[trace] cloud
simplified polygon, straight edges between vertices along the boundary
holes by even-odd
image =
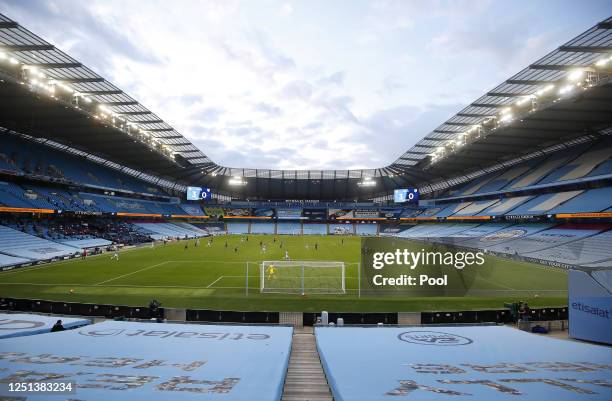
[[[569,38],[568,31],[577,33],[596,22],[605,3],[594,0],[592,8],[561,0],[564,7],[557,7],[557,0],[525,1],[510,5],[489,0],[410,2],[399,0],[377,0],[364,5],[350,2],[328,2],[323,10],[288,1],[246,2],[235,0],[181,0],[181,7],[164,0],[135,1],[121,0],[0,0],[2,12],[51,42],[123,89],[174,127],[220,165],[250,168],[327,169],[369,168],[385,166],[469,102]]]
[[[291,3],[283,3],[279,11],[279,15],[283,17],[287,17],[293,14],[294,9]]]
[[[342,86],[346,77],[346,72],[344,71],[338,71],[329,75],[321,77],[315,82],[319,85],[331,85]]]
[[[313,91],[311,84],[306,81],[302,80],[298,80],[287,83],[282,89],[280,94],[287,99],[292,99],[307,100],[311,98]]]
[[[48,1],[25,0],[17,2],[2,1],[2,9],[18,21],[25,20],[34,22],[32,29],[36,32],[43,33],[45,38],[53,42],[61,49],[69,53],[75,53],[84,56],[93,61],[90,65],[101,72],[109,67],[109,55],[125,57],[143,63],[155,63],[159,61],[158,57],[133,39],[130,33],[130,25],[119,24],[112,14],[99,13],[93,8],[87,7],[85,2],[72,2],[69,8],[61,1]],[[90,45],[95,42],[95,46]]]
[[[269,117],[277,117],[281,115],[282,111],[280,107],[276,106],[263,102],[258,102],[260,103],[256,103],[253,107],[254,110],[264,114],[265,115]]]

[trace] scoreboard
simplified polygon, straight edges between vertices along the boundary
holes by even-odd
[[[419,198],[419,193],[417,188],[410,188],[406,189],[398,189],[394,190],[394,203],[414,203],[418,202]]]
[[[202,200],[207,201],[211,199],[211,193],[210,188],[198,187],[187,187],[187,200]]]

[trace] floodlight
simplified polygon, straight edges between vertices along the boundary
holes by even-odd
[[[601,67],[605,66],[606,65],[611,61],[612,61],[612,56],[608,57],[603,59],[601,59],[595,63],[596,66]]]
[[[109,108],[103,105],[99,105],[98,107],[101,112],[102,110],[102,112],[107,114],[111,114],[112,112]]]
[[[531,100],[532,100],[532,96],[526,96],[521,98],[515,103],[517,106],[521,106],[525,104]]]
[[[573,81],[577,81],[581,79],[584,74],[584,70],[575,70],[571,72],[567,76],[569,80]]]
[[[566,94],[574,90],[574,85],[566,85],[559,90],[559,94],[562,95]]]
[[[541,96],[547,92],[548,92],[553,89],[554,89],[554,85],[552,84],[550,84],[537,91],[536,94],[537,96]]]
[[[376,185],[376,181],[369,177],[365,178],[361,181],[357,183],[358,186],[365,187],[371,187]]]
[[[233,177],[228,180],[229,185],[238,186],[245,185],[248,183],[245,181],[241,179],[243,178],[237,177]]]

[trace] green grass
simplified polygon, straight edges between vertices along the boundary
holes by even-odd
[[[189,249],[184,249],[185,242],[129,250],[120,253],[120,261],[112,261],[109,254],[91,257],[86,260],[70,260],[0,273],[0,296],[7,297],[127,305],[146,305],[155,297],[167,307],[254,311],[316,311],[371,312],[467,310],[501,308],[505,302],[528,298],[531,307],[567,305],[567,298],[563,294],[567,287],[567,274],[563,271],[506,259],[494,258],[496,267],[485,279],[490,289],[499,289],[504,295],[488,297],[405,297],[397,294],[387,297],[357,296],[357,267],[360,260],[360,239],[356,237],[324,236],[276,236],[276,243],[271,235],[252,235],[243,243],[240,236],[216,237],[211,248],[206,246],[206,239],[195,249],[193,240],[188,241]],[[346,265],[346,294],[338,295],[260,294],[259,289],[259,263],[263,260],[282,260],[286,249],[293,260],[316,260],[343,261]],[[542,290],[560,290],[561,295],[532,297],[533,293]],[[247,262],[249,267],[249,289],[247,297],[245,289]],[[262,254],[259,246],[260,240],[267,244],[267,252]],[[508,293],[509,288],[518,290],[516,294]],[[314,243],[318,243],[318,250],[314,250]]]

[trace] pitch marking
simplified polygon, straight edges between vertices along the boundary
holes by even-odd
[[[115,280],[135,274],[144,271],[169,263],[169,261],[165,261],[160,263],[140,269],[135,271],[118,276],[101,282],[95,284],[95,286],[98,286]]]
[[[206,288],[210,288],[212,286],[216,283],[223,278],[225,277],[223,276],[218,277],[215,281],[214,281],[207,286]]]

